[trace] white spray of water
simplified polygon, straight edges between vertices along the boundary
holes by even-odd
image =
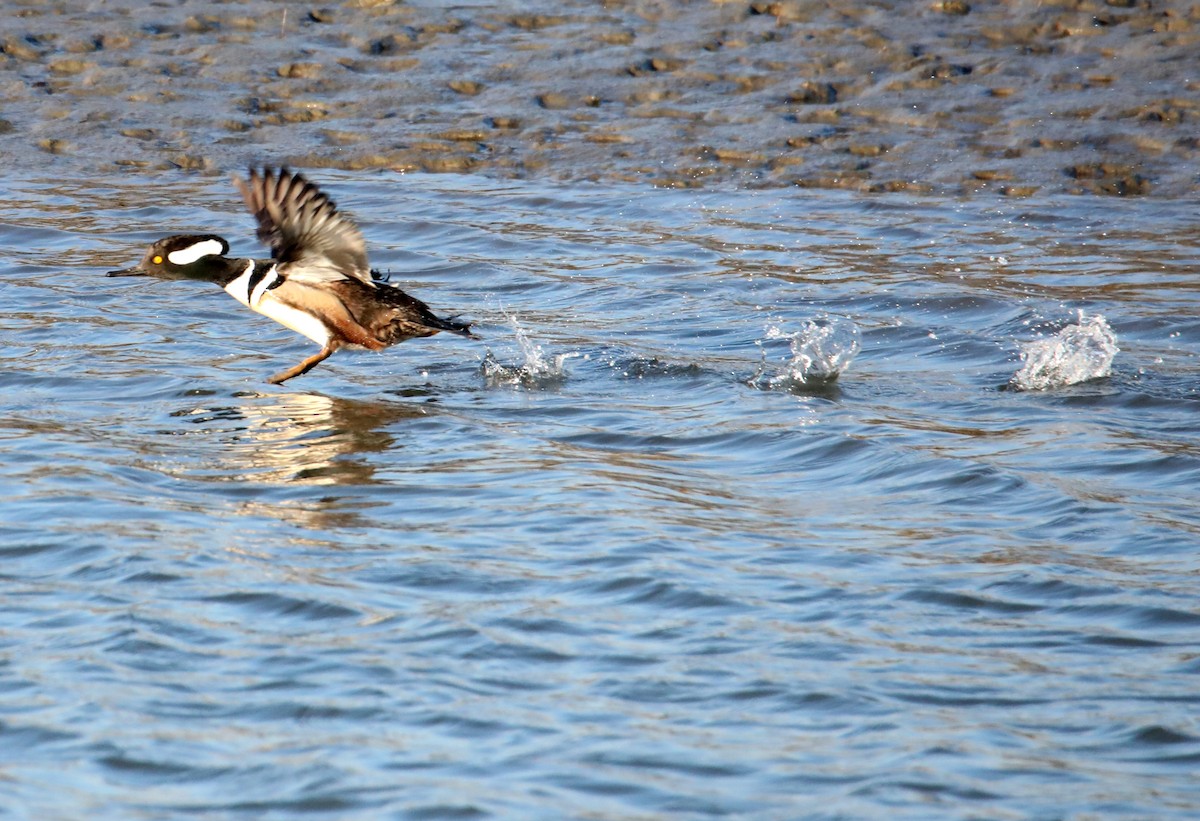
[[[500,362],[489,347],[482,364],[482,372],[487,383],[492,386],[505,385],[531,387],[547,387],[565,380],[567,374],[564,364],[566,360],[580,355],[572,352],[548,357],[540,345],[532,341],[515,316],[505,314],[514,332],[514,339],[517,344],[522,360],[520,364],[508,365]]]
[[[1034,340],[1023,345],[1020,355],[1023,365],[1010,380],[1009,385],[1016,390],[1043,390],[1066,386],[1093,379],[1106,377],[1110,374],[1112,361],[1119,349],[1116,343],[1116,336],[1102,315],[1086,318],[1081,311],[1077,323],[1068,325],[1053,336]]]
[[[849,366],[861,348],[860,331],[856,324],[848,319],[831,316],[821,316],[811,320],[806,320],[800,330],[788,333],[777,326],[767,328],[766,340],[758,342],[763,350],[763,360],[758,371],[749,382],[755,386],[772,389],[788,389],[807,386],[818,386],[835,381]],[[766,341],[785,340],[789,343],[790,355],[781,356],[782,364],[777,366],[768,363]]]

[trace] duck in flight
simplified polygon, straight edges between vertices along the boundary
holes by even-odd
[[[267,379],[275,385],[307,372],[341,348],[379,350],[411,338],[429,336],[444,331],[475,339],[468,324],[437,317],[426,304],[380,279],[368,266],[364,237],[353,222],[337,210],[335,203],[299,173],[264,168],[261,173],[252,169],[247,180],[234,179],[246,205],[258,222],[257,237],[271,248],[272,259],[228,258],[229,245],[223,238],[210,234],[169,236],[154,243],[136,266],[108,272],[109,277],[144,276],[169,280],[198,280],[216,283],[240,303],[315,341],[322,349],[296,365]]]

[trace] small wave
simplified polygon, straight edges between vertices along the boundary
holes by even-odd
[[[849,319],[831,316],[822,316],[806,321],[799,331],[787,332],[775,325],[768,327],[765,339],[757,342],[762,349],[762,362],[758,371],[749,381],[751,385],[766,389],[791,389],[822,386],[834,382],[850,365],[861,348],[859,327]],[[790,352],[780,356],[781,364],[774,364],[768,361],[770,347],[779,341],[787,341]]]
[[[660,377],[673,378],[695,378],[705,375],[705,369],[696,363],[674,363],[665,361],[655,357],[634,357],[624,360],[613,359],[609,366],[619,370],[622,376],[639,379]]]
[[[1078,322],[1066,326],[1053,336],[1034,340],[1023,345],[1020,355],[1023,365],[1009,380],[1009,387],[1018,390],[1044,390],[1067,386],[1094,379],[1106,377],[1110,374],[1112,361],[1119,349],[1116,343],[1116,336],[1102,315],[1087,318],[1080,312]]]
[[[480,368],[489,387],[504,385],[537,388],[550,387],[566,380],[565,361],[580,354],[574,352],[547,356],[540,345],[532,341],[514,316],[508,316],[522,361],[518,364],[506,364],[500,361],[489,347]]]

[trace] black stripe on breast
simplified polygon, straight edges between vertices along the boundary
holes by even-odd
[[[262,263],[256,262],[254,269],[249,276],[247,288],[247,298],[252,295],[257,286],[269,272],[273,264],[272,262],[264,262]]]

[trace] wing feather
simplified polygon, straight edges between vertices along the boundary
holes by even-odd
[[[358,227],[347,217],[338,211],[335,203],[302,175],[281,167],[277,172],[266,166],[261,171],[250,169],[247,181],[235,177],[234,181],[247,207],[258,222],[257,237],[271,248],[273,258],[281,264],[288,263],[288,278],[292,280],[325,283],[352,278],[373,286],[366,251],[365,241]]]

